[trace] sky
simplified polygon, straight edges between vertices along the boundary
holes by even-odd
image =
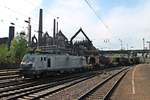
[[[101,50],[120,49],[121,47],[121,40],[122,42],[122,48],[127,49],[143,49],[143,43],[142,39],[145,38],[145,46],[148,47],[147,41],[149,41],[150,33],[150,0],[87,0],[96,12],[97,16],[95,14],[90,8],[84,0],[0,0],[0,37],[8,37],[8,28],[11,22],[15,23],[15,32],[27,31],[27,24],[23,21],[31,17],[32,32],[32,36],[35,34],[37,37],[38,25],[39,9],[42,8],[43,10],[43,33],[48,32],[52,37],[53,29],[53,19],[59,17],[58,22],[59,20],[59,29],[70,39],[77,31],[81,26],[83,30],[92,41],[95,47]],[[84,37],[79,35],[77,39],[81,40]]]

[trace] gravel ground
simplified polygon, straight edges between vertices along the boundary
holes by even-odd
[[[108,72],[97,76],[92,78],[79,83],[70,87],[55,93],[45,97],[44,99],[49,100],[73,100],[78,98],[76,97],[78,97],[83,94],[84,94],[84,92],[91,88],[95,85],[102,81],[102,80],[106,78],[112,74],[116,73],[113,71],[112,72]]]

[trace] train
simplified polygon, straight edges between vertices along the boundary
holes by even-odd
[[[120,57],[114,57],[110,56],[112,57],[100,56],[99,60],[100,64],[106,66],[110,67],[110,66],[114,67],[119,66],[128,66],[137,64],[142,63],[142,59],[139,58],[141,57],[122,57],[124,56]]]
[[[24,56],[20,64],[20,67],[19,72],[21,76],[25,77],[38,78],[53,75],[65,73],[70,73],[88,71],[95,70],[99,70],[112,67],[123,66],[128,66],[141,63],[140,58],[138,57],[133,57],[119,56],[113,57],[115,56],[108,56],[100,55],[99,53],[95,53],[95,55],[93,52],[88,55],[84,54],[85,55],[75,55],[72,53],[68,53],[68,51],[65,51],[61,49],[56,48],[52,49],[52,48],[46,52],[29,52],[26,54]]]
[[[26,77],[38,78],[40,77],[52,75],[63,73],[68,73],[91,70],[104,68],[109,67],[126,66],[140,63],[140,62],[139,58],[130,58],[130,59],[123,57],[117,57],[111,58],[113,57],[97,56],[91,56],[87,58],[88,57],[81,56],[77,56],[66,54],[60,54],[42,53],[28,53],[26,54],[25,54],[21,62],[20,67],[20,71],[19,71],[21,76]],[[101,66],[103,65],[104,67]]]
[[[53,75],[57,73],[71,72],[76,71],[80,71],[86,68],[85,65],[86,67],[86,61],[85,57],[81,56],[76,56],[65,54],[57,54],[41,53],[29,53],[25,54],[21,62],[20,67],[20,75],[21,75],[25,77],[32,77],[30,76],[37,78],[43,76]]]

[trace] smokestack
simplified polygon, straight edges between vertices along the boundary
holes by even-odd
[[[56,33],[58,33],[58,21],[59,17],[57,17],[57,29],[56,27],[57,31]]]
[[[53,45],[55,45],[55,39],[56,31],[55,33],[56,29],[56,20],[54,18],[54,22],[53,26],[54,24],[53,29]]]
[[[41,46],[42,42],[42,35],[43,29],[42,31],[43,25],[43,17],[42,19],[43,15],[43,11],[44,10],[40,9],[39,18],[39,24],[38,37],[38,42],[39,44],[37,45]]]
[[[9,26],[9,35],[8,44],[8,48],[10,48],[11,42],[13,40],[15,31],[15,27],[13,26]]]
[[[57,22],[57,34],[58,32],[58,20]]]

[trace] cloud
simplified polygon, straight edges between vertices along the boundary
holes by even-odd
[[[100,22],[92,11],[84,1],[85,0],[58,0],[53,3],[53,5],[49,8],[49,12],[57,17],[57,16],[61,17],[59,19],[59,24],[60,28],[65,35],[69,38],[71,38],[77,31],[81,26],[89,38],[93,41],[94,45],[98,44],[99,43],[101,39],[110,38],[111,38],[112,33],[111,35],[108,31],[108,29],[107,31],[101,22]],[[48,17],[50,15],[47,15],[47,17],[44,22],[47,23],[44,25],[48,25],[52,27],[54,26],[52,25],[49,20],[53,20]],[[94,7],[98,10],[101,9],[97,6]],[[52,35],[52,29],[47,29],[50,30],[50,34]],[[47,22],[48,20],[48,23],[45,22]],[[82,38],[81,36],[80,38]],[[94,3],[95,5],[95,2]]]
[[[150,35],[150,34],[147,34],[150,32],[149,23],[150,14],[148,13],[150,9],[150,2],[146,1],[140,5],[134,6],[133,8],[131,7],[129,8],[125,6],[115,6],[109,10],[107,14],[103,16],[103,20],[106,25],[107,25],[109,29],[106,29],[102,23],[95,15],[92,11],[84,1],[85,0],[55,0],[47,10],[50,14],[45,12],[44,17],[44,31],[49,31],[49,34],[52,35],[53,21],[53,17],[59,17],[59,27],[65,35],[70,39],[81,26],[85,32],[93,42],[96,47],[106,49],[120,49],[120,43],[119,39],[122,39],[124,48],[127,48],[127,44],[129,49],[132,45],[132,47],[137,48],[141,48],[142,46],[142,38],[144,37],[147,39],[146,37]],[[96,10],[99,15],[100,15],[101,8],[100,7],[100,3],[96,2],[90,2]],[[109,42],[105,43],[104,40],[109,40]],[[79,37],[77,38],[81,38],[83,37]],[[53,15],[55,16],[50,16]]]
[[[37,18],[33,15],[33,14],[35,10],[35,9],[39,7],[42,1],[43,0],[1,0],[0,3],[1,4],[0,7],[0,21],[1,19],[0,26],[1,28],[0,33],[0,37],[8,36],[8,26],[9,26],[11,22],[15,23],[16,28],[16,32],[17,30],[18,32],[22,30],[25,30],[25,27],[28,25],[23,21],[25,20],[29,17],[31,17],[33,19]]]
[[[150,2],[146,1],[148,2],[144,2],[143,5],[141,5],[131,9],[131,8],[120,7],[116,7],[111,10],[110,10],[109,14],[106,19],[107,23],[109,24],[110,28],[113,32],[113,34],[111,38],[113,42],[113,43],[117,43],[119,37],[120,38],[124,41],[124,47],[127,43],[129,46],[133,46],[134,48],[138,48],[138,49],[142,48],[142,38],[144,38],[148,40],[148,37],[150,37],[150,34],[148,34],[150,31],[150,14],[148,13],[150,9]]]
[[[150,10],[150,1],[146,0],[136,6],[128,8],[129,7],[125,6],[117,5],[112,8],[107,11],[107,14],[103,15],[102,18],[105,24],[108,26],[109,30],[104,27],[102,23],[95,15],[92,11],[84,1],[85,0],[53,0],[53,2],[46,0],[13,0],[4,0],[9,2],[4,3],[8,6],[13,9],[26,15],[30,15],[32,18],[31,23],[32,21],[32,35],[35,34],[37,35],[37,32],[33,32],[38,30],[38,26],[39,8],[42,4],[42,2],[50,3],[49,7],[43,9],[43,25],[44,23],[43,32],[48,31],[50,35],[52,35],[53,29],[53,18],[59,17],[59,27],[65,35],[69,38],[75,34],[75,33],[81,26],[87,35],[93,42],[96,47],[106,49],[120,49],[120,44],[119,39],[122,39],[124,48],[127,48],[127,43],[129,48],[132,46],[135,48],[142,48],[142,38],[149,39],[150,33],[149,35],[150,29],[150,14],[148,13]],[[11,20],[16,21],[16,24],[21,23],[19,25],[23,26],[27,26],[27,24],[23,22],[23,20],[28,18],[19,14],[14,14],[14,13],[10,11],[5,9],[5,10],[4,14],[0,14],[0,18],[7,19],[9,23]],[[94,2],[97,0],[93,1],[89,0],[92,5],[96,10],[99,15],[101,15],[101,10],[105,10],[101,8],[101,1]],[[2,23],[1,25],[0,23],[0,27],[5,28],[5,30],[8,30],[8,26],[9,24],[7,22],[7,27],[3,27]],[[15,16],[19,17],[19,21],[15,19]],[[109,42],[105,43],[104,40],[109,40]],[[4,35],[0,34],[0,38],[2,36],[6,36],[6,34]],[[4,8],[0,9],[2,13]],[[31,3],[29,6],[29,2]]]

